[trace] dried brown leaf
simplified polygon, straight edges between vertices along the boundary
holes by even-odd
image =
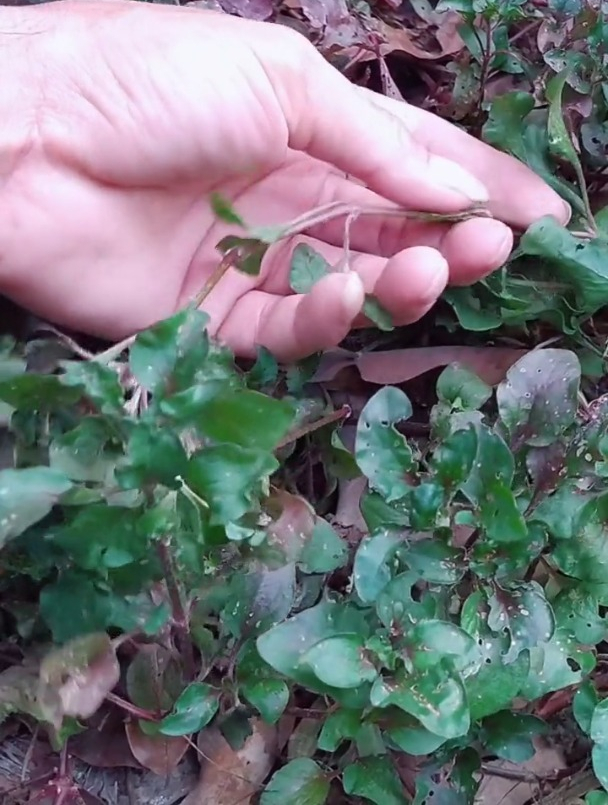
[[[70,738],[70,754],[96,768],[122,768],[127,767],[141,770],[141,765],[132,754],[125,734],[124,723],[124,714],[116,708],[101,708],[87,723],[88,729],[81,733],[74,735]]]
[[[218,729],[213,727],[202,730],[197,738],[197,745],[201,754],[201,773],[198,786],[187,796],[181,805],[247,805],[255,795],[270,772],[277,756],[277,728],[254,718],[251,722],[252,732],[238,751],[233,750]]]
[[[503,379],[508,369],[525,354],[526,350],[498,347],[438,346],[362,353],[348,353],[344,350],[330,352],[323,356],[314,377],[315,382],[326,382],[334,380],[339,372],[350,366],[356,366],[362,379],[370,383],[382,385],[403,383],[427,372],[457,362],[473,372],[490,385],[494,385]]]
[[[147,735],[142,732],[137,722],[131,721],[124,724],[126,736],[131,752],[141,765],[159,776],[167,776],[172,773],[179,763],[188,749],[189,743],[185,737],[180,736],[172,737],[160,735]]]

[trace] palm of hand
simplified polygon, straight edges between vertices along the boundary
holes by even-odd
[[[232,201],[249,225],[270,225],[285,222],[329,201],[387,205],[391,203],[318,156],[329,150],[340,161],[340,142],[332,142],[331,122],[306,122],[305,61],[312,58],[298,38],[276,26],[260,25],[218,15],[161,6],[66,3],[63,11],[72,20],[46,46],[63,84],[41,88],[47,106],[31,147],[22,157],[10,183],[10,231],[1,233],[5,245],[4,262],[12,266],[6,292],[32,310],[60,324],[111,338],[121,338],[171,313],[199,291],[218,263],[217,243],[229,230],[211,212],[208,198],[217,191]],[[342,226],[335,221],[270,249],[258,279],[231,270],[207,301],[213,330],[240,354],[250,354],[261,343],[287,359],[338,343],[358,317],[365,291],[374,292],[400,322],[415,319],[431,306],[447,281],[467,282],[498,266],[510,249],[510,231],[498,221],[469,221],[452,227],[416,225],[388,218],[362,221],[353,229],[354,276],[335,274],[325,278],[306,298],[291,294],[288,281],[289,253],[300,240],[308,240],[334,264],[341,254]],[[376,178],[377,160],[361,166],[360,179]],[[145,29],[134,46],[132,28],[140,23]],[[438,196],[438,206],[459,206]],[[411,188],[413,205],[421,191]],[[330,81],[344,80],[331,70]],[[307,147],[308,155],[289,146]],[[376,185],[391,185],[385,176]]]

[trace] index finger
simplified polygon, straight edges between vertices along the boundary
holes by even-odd
[[[571,214],[570,206],[535,173],[520,161],[475,138],[456,126],[432,113],[399,101],[388,98],[365,88],[360,88],[361,92],[373,95],[374,102],[401,119],[411,136],[432,154],[454,161],[471,173],[487,188],[490,198],[488,205],[494,216],[515,227],[524,229],[544,215],[552,215],[562,224],[567,224]]]

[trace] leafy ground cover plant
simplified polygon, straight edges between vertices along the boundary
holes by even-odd
[[[298,10],[272,4],[233,4],[226,11],[300,25],[335,60],[356,80],[374,64],[383,91],[399,91],[396,37],[409,57],[437,60],[424,102],[530,164],[571,203],[575,215],[568,230],[542,219],[521,236],[509,265],[472,288],[450,289],[439,309],[417,329],[398,331],[373,297],[366,299],[366,314],[384,333],[354,338],[358,350],[415,343],[504,343],[524,353],[496,384],[453,362],[426,384],[319,384],[313,361],[282,368],[263,350],[253,366],[242,366],[205,334],[206,317],[193,305],[119,345],[93,354],[61,335],[0,343],[0,411],[3,421],[0,480],[0,729],[6,741],[25,730],[60,753],[59,769],[29,774],[27,756],[20,780],[0,780],[6,802],[104,802],[74,777],[68,761],[91,734],[122,743],[131,763],[160,775],[171,775],[187,752],[199,754],[204,775],[186,805],[258,801],[264,805],[360,802],[448,805],[498,801],[483,788],[489,777],[502,775],[527,784],[525,799],[605,805],[608,801],[608,682],[605,675],[608,595],[608,400],[603,377],[608,284],[606,15],[601,3],[443,0],[436,8],[308,3]],[[253,231],[218,198],[215,212],[244,231],[219,245],[217,280],[230,264],[254,273],[268,244],[330,216],[345,216],[347,228],[366,209],[322,208],[272,231]],[[540,776],[525,769],[542,739],[551,739],[566,712],[569,750],[563,767]],[[293,257],[292,288],[303,292],[334,267],[302,247]],[[355,504],[360,522],[345,529],[334,514],[348,484],[362,482]],[[440,51],[427,44],[430,30]]]

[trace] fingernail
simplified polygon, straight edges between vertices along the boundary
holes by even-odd
[[[568,225],[571,219],[572,215],[572,209],[569,203],[563,200],[562,200],[564,208],[564,217],[563,224],[564,226]]]
[[[447,263],[442,266],[438,266],[434,271],[432,276],[429,280],[427,291],[425,295],[426,299],[426,303],[430,304],[435,302],[441,294],[447,285],[449,270]]]
[[[501,240],[497,249],[496,258],[496,262],[502,265],[508,258],[511,252],[513,245],[513,237],[511,232],[506,232]]]
[[[351,271],[346,277],[343,289],[342,297],[345,310],[351,319],[355,317],[361,310],[364,300],[364,289],[361,281],[358,275]]]
[[[486,203],[489,199],[488,189],[474,176],[455,162],[441,157],[434,157],[429,160],[427,176],[437,184],[459,193],[475,203]]]

